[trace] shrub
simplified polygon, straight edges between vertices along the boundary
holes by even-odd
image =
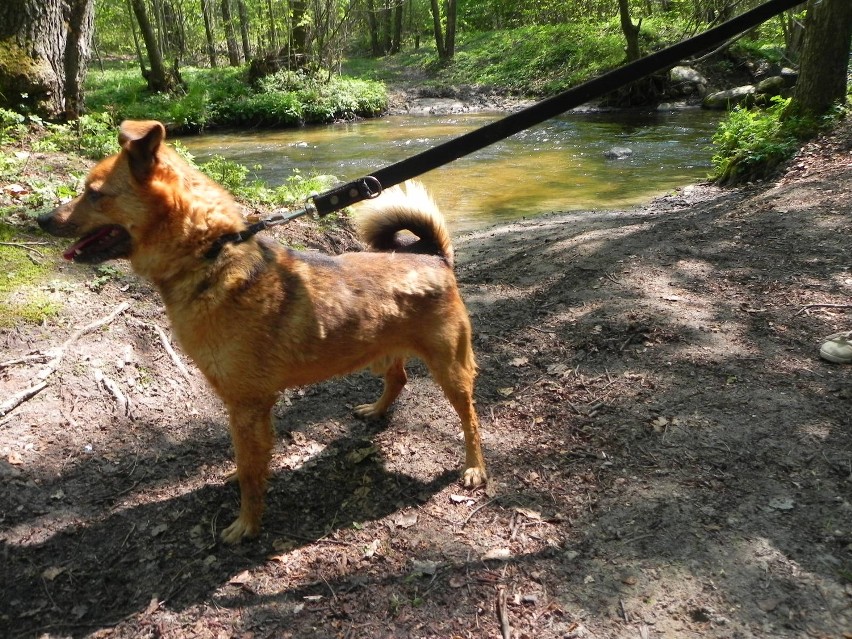
[[[722,121],[712,140],[717,150],[711,159],[714,169],[713,180],[722,184],[732,184],[749,180],[766,178],[776,171],[779,165],[793,155],[798,149],[802,140],[814,134],[820,127],[811,119],[784,116],[790,102],[789,98],[774,97],[767,109],[737,107],[729,113],[728,118]]]
[[[94,113],[87,115],[83,115],[77,120],[64,124],[47,124],[48,134],[37,141],[33,148],[43,151],[51,151],[72,152],[90,159],[98,160],[118,152],[119,148],[117,140],[115,124],[111,115],[107,113]]]

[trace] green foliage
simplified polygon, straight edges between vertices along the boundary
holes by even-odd
[[[249,168],[236,162],[228,160],[219,155],[215,155],[210,159],[199,167],[206,175],[234,194],[246,188],[246,178],[249,173]]]
[[[322,123],[359,116],[365,117],[374,116],[387,108],[387,98],[384,85],[379,82],[333,76],[327,80],[318,75],[293,72],[280,72],[261,79],[255,88],[247,83],[244,68],[223,68],[211,69],[183,68],[181,72],[189,87],[184,95],[150,94],[137,70],[117,69],[89,73],[87,103],[91,109],[108,111],[116,121],[127,119],[155,119],[166,123],[173,132],[197,132],[207,128],[237,126],[289,127],[309,123]]]
[[[26,117],[16,112],[4,109],[0,109],[0,144],[7,144],[15,142],[19,140],[25,135],[27,128],[25,123]]]
[[[524,94],[547,94],[560,91],[619,64],[623,57],[623,38],[617,30],[587,23],[576,23],[563,25],[523,27],[509,31],[494,31],[463,38],[453,61],[442,75],[451,82],[465,82],[498,88]]]
[[[251,168],[218,155],[214,155],[205,163],[197,163],[194,157],[180,144],[176,144],[175,149],[191,164],[197,167],[206,175],[252,207],[287,207],[303,203],[311,193],[324,191],[332,185],[334,178],[330,176],[304,176],[297,170],[289,177],[283,185],[272,186],[253,176]],[[253,170],[259,170],[261,166],[255,166]]]
[[[115,266],[107,264],[101,264],[94,267],[95,277],[87,284],[88,288],[94,292],[100,292],[110,281],[119,279],[122,275],[122,271]]]
[[[85,158],[98,160],[118,152],[119,148],[117,140],[115,123],[110,115],[106,113],[93,113],[82,116],[77,120],[64,124],[47,124],[48,134],[37,141],[34,145],[34,149],[40,151],[66,152],[75,153]]]
[[[801,145],[801,141],[813,135],[825,125],[812,119],[790,116],[788,112],[789,98],[773,97],[769,108],[736,108],[730,112],[727,119],[721,122],[713,140],[715,151],[712,160],[714,170],[713,179],[718,183],[729,184],[769,177],[780,164],[791,157]]]

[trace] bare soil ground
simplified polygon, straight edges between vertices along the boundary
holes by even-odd
[[[850,209],[852,202],[852,126],[848,123],[832,135],[808,146],[778,181],[734,190],[691,186],[635,210],[543,215],[457,239],[458,273],[475,325],[480,374],[477,397],[492,480],[487,490],[469,493],[457,485],[462,446],[455,414],[420,365],[410,365],[411,382],[386,420],[374,424],[357,421],[349,409],[379,393],[380,381],[364,374],[286,392],[275,410],[280,442],[276,451],[262,537],[234,548],[218,543],[218,533],[236,514],[238,491],[221,481],[232,466],[225,414],[189,361],[167,352],[168,325],[156,293],[123,268],[104,282],[82,267],[61,265],[52,246],[33,259],[57,260],[57,276],[44,290],[64,304],[62,315],[43,326],[21,326],[0,332],[2,361],[46,355],[0,368],[0,403],[45,377],[46,387],[0,419],[0,637],[536,637],[797,637],[852,637],[852,367],[822,362],[817,351],[824,335],[851,328]],[[306,222],[288,228],[288,239],[333,252],[353,243],[343,231],[318,236]]]

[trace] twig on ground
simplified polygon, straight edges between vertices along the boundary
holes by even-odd
[[[41,242],[0,242],[0,245],[13,247],[20,248],[33,253],[39,257],[45,257],[42,253],[36,249],[31,246],[34,245],[44,245],[47,243]]]
[[[505,586],[498,589],[497,606],[497,613],[500,623],[502,639],[511,639],[511,626],[509,621],[508,612],[506,592]]]
[[[117,382],[108,377],[100,370],[96,368],[95,373],[95,380],[106,388],[114,398],[122,415],[131,417],[130,402],[121,390]]]
[[[502,497],[499,495],[485,502],[476,508],[472,511],[461,525],[461,528],[464,528],[475,514],[487,506],[499,500]]]
[[[35,380],[39,380],[26,389],[15,394],[0,406],[0,418],[5,415],[25,401],[29,399],[46,387],[46,379],[56,372],[63,359],[68,348],[81,337],[110,323],[131,305],[127,302],[122,302],[110,313],[104,317],[78,329],[58,347],[35,353],[0,364],[0,369],[15,364],[49,358],[48,365],[35,376]]]
[[[152,323],[152,325],[157,333],[160,340],[163,346],[175,365],[187,381],[192,381],[189,371],[183,363],[178,355],[171,345],[169,340],[163,329],[159,325]]]
[[[852,304],[825,303],[815,303],[811,304],[808,304],[804,306],[798,311],[794,314],[794,317],[812,308],[852,308]]]
[[[43,361],[47,360],[48,354],[44,352],[36,352],[24,356],[3,362],[0,362],[0,370],[16,365],[39,361]]]
[[[4,417],[18,406],[37,394],[47,386],[46,382],[42,381],[15,394],[0,405],[0,418]]]

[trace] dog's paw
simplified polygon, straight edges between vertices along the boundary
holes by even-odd
[[[484,468],[480,467],[472,467],[465,470],[462,477],[462,481],[465,488],[475,488],[485,484],[487,480],[487,474]]]
[[[377,419],[381,417],[386,413],[378,406],[378,402],[375,403],[358,405],[352,410],[357,417],[364,419]]]
[[[232,524],[222,531],[221,536],[222,540],[228,544],[238,544],[242,539],[256,537],[259,532],[259,526],[246,521],[241,518],[237,518]]]

